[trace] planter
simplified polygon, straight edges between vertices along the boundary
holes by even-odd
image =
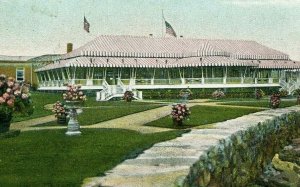
[[[12,113],[7,114],[9,115],[0,115],[0,133],[3,133],[9,131],[10,126],[12,117]]]
[[[57,123],[60,124],[66,124],[67,122],[67,120],[66,115],[61,115],[63,116],[58,116],[57,119]]]
[[[173,124],[176,126],[182,126],[183,124],[183,120],[179,120],[179,121],[175,119],[173,119]]]

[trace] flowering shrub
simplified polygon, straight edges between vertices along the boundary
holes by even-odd
[[[55,117],[58,117],[56,118],[63,116],[65,117],[67,115],[66,110],[63,104],[59,101],[57,101],[54,105],[53,103],[53,108],[52,112],[55,113]]]
[[[86,97],[82,91],[80,91],[81,85],[73,85],[69,84],[67,85],[67,89],[66,93],[63,94],[63,99],[67,101],[85,101],[86,99]]]
[[[281,102],[280,95],[279,93],[275,93],[271,95],[270,100],[270,107],[275,109],[278,108]]]
[[[173,120],[174,124],[182,125],[183,120],[188,119],[188,118],[191,113],[189,110],[189,108],[184,104],[175,104],[177,105],[173,105],[172,108],[171,116]]]
[[[134,95],[132,91],[125,91],[123,98],[125,101],[130,102],[132,101]]]
[[[23,114],[24,115],[31,115],[33,112],[33,106],[29,91],[29,85],[24,83],[17,83],[13,77],[6,78],[6,76],[2,74],[0,76],[0,115],[3,116],[11,115],[13,111],[14,112],[19,112]]]
[[[223,93],[220,89],[218,90],[217,90],[212,93],[212,97],[215,99],[220,99],[225,97],[224,91]]]
[[[256,99],[260,99],[266,94],[262,91],[264,90],[258,89],[256,89],[255,93],[255,97]]]
[[[280,97],[286,97],[288,95],[288,91],[286,89],[282,88],[280,89],[279,90]]]

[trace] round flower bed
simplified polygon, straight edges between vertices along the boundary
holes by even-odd
[[[191,113],[189,109],[186,105],[187,104],[176,104],[172,106],[171,119],[172,117],[174,125],[183,125],[183,121],[187,119],[188,119],[188,118]]]
[[[134,99],[133,98],[134,95],[132,91],[125,91],[123,98],[126,102],[130,102]]]
[[[279,93],[274,93],[276,94],[272,94],[270,98],[270,107],[274,109],[278,108],[281,102],[280,95]]]
[[[223,93],[221,90],[217,90],[212,93],[212,97],[215,99],[220,99],[225,97],[224,91]]]

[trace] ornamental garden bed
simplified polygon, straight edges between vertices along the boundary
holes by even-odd
[[[32,131],[23,132],[18,136],[14,138],[1,139],[0,144],[1,149],[0,160],[0,186],[80,186],[84,178],[95,176],[103,175],[105,171],[110,170],[125,159],[135,157],[144,150],[150,147],[155,143],[175,138],[187,131],[179,130],[150,134],[141,134],[133,131],[117,129],[82,129],[82,136],[70,137],[65,135],[65,130],[54,130]]]
[[[149,126],[168,128],[178,129],[183,128],[188,128],[198,126],[205,125],[213,123],[220,122],[227,120],[236,118],[241,116],[260,111],[262,111],[262,109],[256,109],[250,108],[252,109],[244,108],[235,108],[220,106],[194,106],[190,108],[191,114],[189,119],[184,121],[183,125],[181,126],[177,126],[173,125],[171,117],[169,116],[153,121],[144,125]]]

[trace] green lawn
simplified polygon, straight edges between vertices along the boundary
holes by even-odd
[[[131,114],[148,110],[163,106],[163,105],[156,104],[146,103],[137,102],[129,103],[123,101],[119,101],[117,102],[104,102],[106,103],[101,102],[104,106],[95,106],[92,108],[83,108],[83,113],[79,114],[78,119],[80,125],[89,125],[117,118]],[[56,121],[52,121],[54,122],[50,122],[38,125],[39,126],[56,126],[58,125]]]
[[[249,101],[236,101],[221,103],[223,105],[230,105],[247,106],[260,107],[264,107],[269,108],[269,100],[256,100],[252,101],[253,100]],[[296,105],[296,99],[292,99],[294,100],[281,100],[281,104],[278,106],[281,108],[288,107]]]
[[[14,114],[13,118],[13,122],[21,121],[31,119],[45,116],[50,115],[53,113],[51,112],[53,111],[44,109],[44,105],[52,103],[54,103],[58,100],[61,100],[62,97],[61,94],[53,93],[31,92],[31,97],[35,108],[34,109],[34,113],[30,116],[23,116],[20,114]]]
[[[18,137],[13,138],[1,139],[0,142],[1,151],[0,158],[0,186],[80,186],[84,178],[102,175],[106,171],[112,168],[125,159],[134,157],[143,150],[148,148],[155,143],[172,139],[180,135],[185,131],[173,131],[150,134],[141,134],[133,131],[116,129],[82,129],[82,136],[69,137],[65,135],[65,130],[55,130],[33,131],[22,132]]]
[[[224,121],[229,119],[233,119],[247,114],[257,112],[262,110],[260,109],[256,109],[238,108],[234,108],[219,106],[195,106],[190,108],[191,113],[190,118],[190,119],[185,121],[183,126],[174,126],[172,120],[170,116],[168,116],[146,124],[148,126],[162,127],[169,128],[188,128],[190,127],[203,125],[213,123]]]

